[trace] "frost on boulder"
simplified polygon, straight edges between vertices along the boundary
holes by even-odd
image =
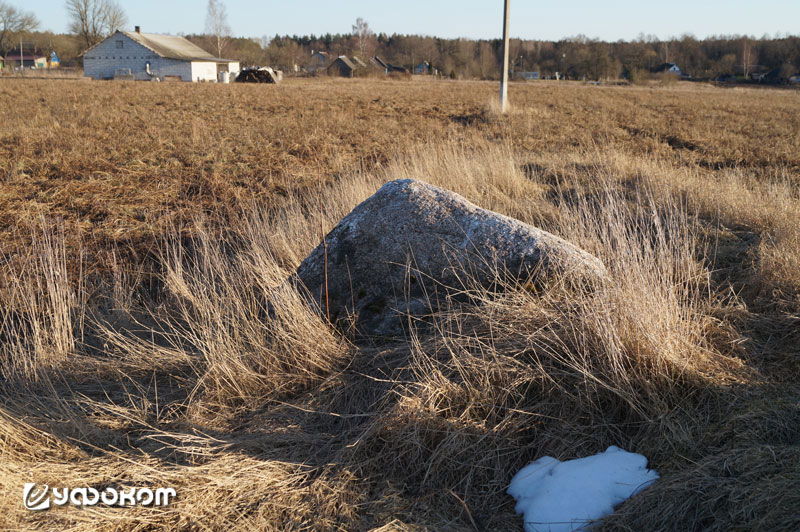
[[[582,529],[588,523],[612,513],[615,506],[634,495],[658,479],[658,473],[646,468],[647,460],[644,456],[624,451],[612,445],[603,453],[583,458],[563,462],[548,456],[539,459],[520,470],[513,478],[507,491],[517,502],[515,509],[518,514],[523,514],[525,532],[568,532]]]
[[[595,278],[605,276],[605,269],[599,260],[563,239],[520,221],[478,207],[457,194],[414,179],[405,179],[387,183],[340,221],[325,238],[327,246],[327,263],[322,243],[299,266],[297,274],[318,308],[325,309],[325,270],[327,264],[328,304],[332,322],[353,317],[361,334],[387,336],[402,333],[403,315],[417,316],[435,311],[443,296],[462,289],[465,279],[488,288],[496,281],[498,272],[525,281],[555,275],[577,275]]]

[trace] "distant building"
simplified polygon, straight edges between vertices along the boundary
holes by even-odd
[[[330,60],[330,55],[328,52],[320,51],[313,52],[312,50],[311,59],[308,66],[308,71],[311,73],[315,73],[326,68]]]
[[[797,70],[791,64],[784,64],[783,66],[777,67],[762,75],[758,79],[759,83],[777,84],[784,84],[792,82],[793,76],[796,80],[797,74]]]
[[[665,62],[660,65],[652,70],[653,73],[665,73],[674,74],[679,76],[683,75],[679,67],[674,63]]]
[[[328,76],[345,77],[360,77],[367,76],[384,75],[395,68],[382,62],[379,58],[375,57],[366,61],[358,56],[349,57],[342,55],[337,58],[328,66],[327,70]]]
[[[394,65],[384,62],[380,57],[376,55],[372,60],[381,68],[383,68],[386,74],[393,72],[408,73],[408,69],[404,67]]]
[[[83,53],[84,75],[96,79],[112,79],[121,73],[127,78],[138,80],[163,79],[175,79],[183,81],[217,81],[220,72],[228,72],[234,76],[240,71],[239,61],[215,57],[183,37],[176,36],[141,33],[138,25],[135,32],[118,31]]]
[[[21,65],[23,68],[44,69],[48,66],[47,56],[36,49],[27,49],[23,48],[21,52],[19,48],[9,51],[6,60],[9,65],[17,68]]]
[[[734,65],[734,69],[733,73],[738,76],[751,79],[758,82],[758,78],[768,72],[770,70],[767,66],[755,64],[750,64],[748,65]]]
[[[414,74],[421,75],[425,75],[430,73],[430,65],[428,61],[424,61],[418,65],[414,68]]]
[[[342,77],[353,77],[356,69],[356,67],[350,59],[343,55],[341,55],[328,66],[327,71],[328,75]]]
[[[513,74],[512,79],[520,79],[528,81],[533,80],[537,80],[541,79],[540,72],[536,71],[535,72],[531,71],[515,71]]]

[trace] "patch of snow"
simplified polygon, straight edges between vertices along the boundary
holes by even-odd
[[[570,532],[582,529],[589,522],[612,513],[615,506],[647,487],[658,478],[657,472],[647,469],[647,459],[641,455],[624,451],[615,446],[610,446],[604,453],[563,462],[548,456],[543,457],[527,465],[514,476],[507,491],[517,502],[515,510],[518,514],[523,514],[525,532]]]

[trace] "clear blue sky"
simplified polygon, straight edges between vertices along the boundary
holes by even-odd
[[[512,0],[511,34],[515,37],[550,40],[581,34],[606,40],[633,39],[640,33],[651,34],[664,38],[689,33],[701,38],[711,35],[745,34],[757,37],[767,34],[800,34],[800,0]],[[375,0],[223,0],[227,7],[230,26],[235,36],[256,37],[279,34],[302,34],[347,33],[358,16],[364,18],[375,32],[411,33],[449,37],[493,38],[501,36],[503,0],[403,0],[390,2]],[[182,34],[203,33],[207,0],[119,0],[128,15],[130,26],[140,25],[144,32]],[[35,12],[41,22],[41,29],[63,32],[67,26],[63,0],[5,0],[18,7]]]

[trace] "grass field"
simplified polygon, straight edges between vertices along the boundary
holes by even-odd
[[[602,451],[611,444],[646,455],[662,479],[617,509],[601,526],[608,530],[800,530],[800,132],[800,91],[723,89],[698,84],[634,87],[545,82],[511,86],[512,109],[505,117],[496,112],[496,83],[292,79],[276,86],[1,79],[0,116],[0,528],[53,530],[522,530],[506,488],[515,471],[544,454],[567,460]],[[513,286],[499,294],[476,290],[472,305],[447,308],[432,318],[434,326],[391,341],[357,339],[326,324],[285,281],[339,219],[387,180],[410,176],[456,191],[481,206],[521,219],[572,241],[602,259],[611,275],[604,290],[586,293],[556,281],[539,291]],[[26,481],[61,487],[174,486],[178,499],[166,508],[59,507],[34,514],[19,501]]]

